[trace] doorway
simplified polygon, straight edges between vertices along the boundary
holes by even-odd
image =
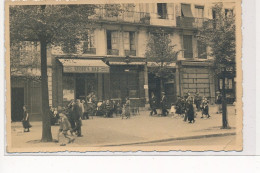
[[[24,88],[12,88],[11,91],[11,120],[14,121],[21,121],[23,117],[23,113],[24,97]]]
[[[76,80],[76,99],[85,99],[85,78],[83,77],[77,77]]]

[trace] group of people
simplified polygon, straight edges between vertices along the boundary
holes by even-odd
[[[167,109],[167,99],[165,95],[165,92],[162,92],[162,95],[160,101],[161,114],[162,116],[166,116],[170,113],[169,112]],[[154,94],[155,93],[151,93],[150,104],[151,111],[150,113],[151,117],[153,115],[157,115],[157,99]]]
[[[193,96],[195,97],[191,97],[190,93],[188,91],[185,96],[181,97],[182,96],[178,96],[176,104],[172,103],[171,106],[170,112],[172,115],[177,114],[183,117],[184,117],[184,121],[189,121],[189,123],[194,123],[196,119],[194,119],[197,114],[197,112],[201,111],[201,118],[210,118],[209,109],[209,102],[206,97],[201,97],[198,92]],[[160,106],[162,116],[166,116],[170,113],[169,112],[167,109],[167,100],[164,92],[162,92],[159,106]],[[150,102],[150,106],[151,110],[150,115],[156,115],[157,113],[157,99],[154,94],[153,92],[151,95]],[[195,103],[195,107],[194,109],[194,105]]]
[[[184,121],[189,120],[189,123],[195,122],[194,117],[198,114],[196,113],[201,111],[201,118],[210,118],[209,109],[209,100],[205,97],[201,97],[198,92],[196,93],[195,93],[194,97],[191,97],[189,92],[183,97],[178,96],[177,101],[175,106],[176,110],[176,114],[181,115],[181,116],[184,115]],[[195,109],[194,107],[195,104]]]

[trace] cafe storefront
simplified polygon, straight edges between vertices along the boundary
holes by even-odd
[[[143,107],[145,104],[145,75],[144,71],[145,67],[145,63],[137,60],[134,60],[128,63],[124,63],[124,58],[107,58],[93,59],[73,58],[75,59],[67,58],[56,58],[56,65],[53,71],[53,80],[52,84],[53,92],[53,105],[54,107],[67,105],[71,100],[76,99],[85,99],[93,91],[99,101],[105,100],[107,99],[124,101],[127,96],[140,107]]]

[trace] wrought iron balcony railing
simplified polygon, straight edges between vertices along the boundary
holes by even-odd
[[[121,12],[118,14],[114,14],[112,15],[107,12],[106,9],[98,9],[96,12],[96,14],[89,17],[89,19],[100,21],[106,21],[123,22],[135,23],[144,24],[150,24],[150,13],[143,12],[139,12],[129,11]]]
[[[177,27],[185,28],[196,29],[203,27],[203,23],[209,19],[204,18],[200,18],[186,17],[178,16],[176,20]]]
[[[107,49],[107,55],[119,55],[119,50],[115,49]]]
[[[96,54],[96,48],[83,48],[83,54]]]
[[[136,50],[125,50],[125,55],[128,56],[136,56]]]

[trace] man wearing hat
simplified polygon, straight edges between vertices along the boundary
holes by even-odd
[[[218,104],[218,109],[217,114],[222,113],[222,96],[219,90],[218,92],[217,90],[216,95],[217,93],[216,100],[216,104]]]
[[[167,116],[168,112],[169,113],[167,109],[167,100],[165,94],[165,92],[162,92],[161,105],[162,112],[162,116]]]

